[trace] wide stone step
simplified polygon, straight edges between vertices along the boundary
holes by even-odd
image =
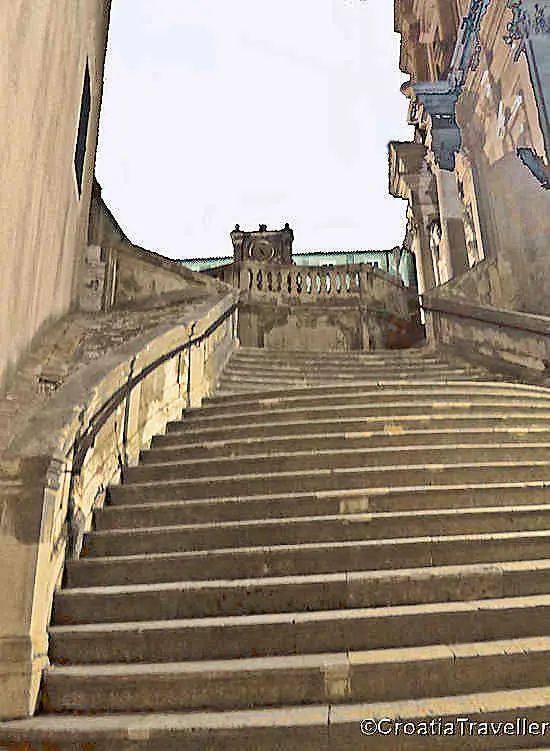
[[[232,396],[221,396],[215,395],[204,400],[201,407],[205,414],[214,410],[218,411],[238,405],[265,405],[275,400],[279,400],[281,404],[295,405],[300,403],[311,404],[317,403],[330,404],[344,402],[360,397],[372,397],[389,400],[401,397],[409,401],[416,399],[421,394],[463,395],[471,393],[498,394],[512,395],[516,398],[531,398],[543,401],[550,399],[550,391],[532,386],[479,380],[443,383],[424,379],[420,380],[415,378],[413,382],[389,381],[376,382],[371,380],[357,381],[351,384],[343,384],[336,382],[328,386],[265,391],[265,395],[260,392],[245,393]]]
[[[385,606],[547,594],[549,589],[550,559],[535,559],[445,566],[424,566],[419,568],[341,572],[341,573],[257,578],[242,580],[225,579],[221,580],[172,582],[134,585],[90,587],[60,590],[54,599],[54,625],[74,625],[88,623],[109,623],[131,621],[172,620],[237,615],[266,614],[276,612],[314,611]]]
[[[550,594],[524,597],[344,610],[311,612],[276,613],[264,615],[190,619],[184,620],[55,626],[50,628],[50,656],[55,664],[88,664],[185,661],[190,660],[224,659],[323,652],[422,646],[426,645],[540,636],[547,635],[550,613]]]
[[[327,370],[334,370],[345,365],[346,369],[351,370],[377,368],[383,367],[390,368],[398,366],[409,367],[429,367],[435,365],[445,367],[450,365],[433,356],[425,356],[421,360],[403,357],[398,360],[373,355],[368,358],[340,358],[328,359],[320,358],[298,359],[265,359],[245,357],[237,355],[230,360],[228,367],[238,369],[253,369],[308,372],[310,370],[318,371]]]
[[[295,351],[289,352],[261,349],[247,351],[241,348],[236,350],[231,359],[231,363],[258,363],[275,367],[285,365],[309,367],[313,365],[352,365],[358,363],[367,365],[371,363],[383,363],[389,365],[402,362],[421,363],[427,361],[445,362],[435,351],[423,350],[383,350],[370,352],[360,351],[354,351],[342,353]]]
[[[379,405],[387,403],[405,405],[418,401],[429,400],[459,402],[466,400],[486,401],[497,404],[523,401],[534,402],[538,406],[550,409],[550,395],[535,395],[528,391],[518,392],[512,389],[499,388],[492,384],[490,389],[479,385],[475,386],[469,383],[462,389],[458,383],[449,388],[445,385],[420,386],[416,388],[405,387],[401,389],[382,386],[362,387],[348,393],[332,391],[323,395],[296,395],[287,397],[263,395],[258,399],[254,399],[249,393],[245,398],[228,400],[222,403],[211,403],[198,410],[186,411],[185,420],[203,417],[227,415],[228,419],[235,415],[285,409],[285,410],[308,409],[312,407],[336,407],[349,405],[354,403],[363,404],[373,402]]]
[[[331,451],[389,447],[442,446],[461,444],[492,445],[500,444],[504,446],[527,442],[541,444],[550,443],[550,429],[537,426],[522,428],[496,428],[488,427],[464,430],[454,429],[408,430],[394,434],[382,431],[337,432],[325,434],[279,435],[259,440],[255,438],[243,438],[230,440],[209,441],[193,444],[186,443],[167,445],[153,440],[152,448],[141,452],[140,459],[141,464],[157,464],[179,460],[223,458],[263,455],[296,451]]]
[[[413,464],[407,465],[305,470],[301,471],[275,472],[269,475],[257,473],[183,479],[158,482],[133,482],[114,488],[111,496],[114,502],[134,503],[155,500],[175,500],[244,495],[291,492],[299,488],[301,492],[314,492],[362,489],[368,494],[369,490],[396,487],[427,486],[443,481],[448,484],[536,481],[550,482],[550,461],[524,461],[476,462],[461,463]]]
[[[498,690],[543,686],[550,671],[550,637],[538,637],[419,647],[300,655],[192,662],[122,665],[55,666],[45,671],[44,704],[49,711],[82,712],[180,711],[194,709],[240,709],[293,704],[344,703],[349,700],[379,702]]]
[[[168,423],[167,428],[168,432],[233,427],[232,423],[239,422],[248,426],[294,422],[314,422],[330,420],[338,422],[368,417],[378,420],[384,419],[393,421],[418,415],[434,420],[433,413],[452,417],[454,412],[485,415],[489,420],[491,415],[498,415],[508,417],[527,415],[532,419],[550,418],[550,405],[539,400],[520,399],[507,399],[496,396],[473,396],[453,400],[417,399],[413,403],[391,402],[377,404],[375,400],[360,402],[351,401],[347,404],[336,406],[317,405],[305,408],[269,408],[236,412],[230,416],[224,415],[214,415],[192,412],[185,420]]]
[[[157,461],[166,457],[156,455],[157,463],[150,462],[129,468],[126,472],[126,482],[159,482],[180,479],[225,476],[241,473],[249,474],[261,472],[271,475],[275,473],[322,469],[328,467],[332,469],[369,467],[423,463],[427,465],[442,463],[449,465],[456,463],[504,461],[517,462],[524,461],[543,461],[550,458],[550,444],[520,442],[512,444],[474,444],[397,446],[350,448],[285,452],[223,458],[187,459],[177,456],[171,461]]]
[[[162,529],[152,528],[145,531],[94,535],[88,541],[85,560],[101,559],[95,570],[109,568],[109,563],[117,565],[118,583],[185,580],[222,579],[230,572],[234,580],[255,577],[329,573],[362,569],[384,569],[524,559],[544,557],[550,548],[550,530],[481,533],[466,535],[447,535],[350,540],[322,542],[273,543],[269,545],[239,544],[236,539],[233,546],[210,548],[206,539],[201,543],[173,528],[173,533]],[[85,571],[87,565],[83,562],[80,567]],[[152,540],[147,548],[147,536]]]
[[[342,513],[292,517],[225,521],[216,520],[209,523],[189,524],[182,522],[163,523],[163,518],[155,517],[140,525],[138,514],[134,522],[125,528],[104,526],[89,535],[92,550],[96,540],[118,539],[125,545],[125,537],[133,533],[147,535],[150,530],[164,530],[169,536],[180,533],[186,550],[191,543],[195,548],[201,548],[206,544],[211,547],[224,547],[238,545],[256,545],[321,541],[336,541],[446,534],[472,534],[476,533],[537,530],[550,529],[550,504],[538,504],[511,507],[501,506],[490,507],[403,511],[375,513]],[[185,503],[178,508],[185,510]]]
[[[401,378],[405,373],[412,376],[429,374],[446,377],[454,373],[461,376],[466,374],[482,376],[482,372],[471,368],[450,368],[444,364],[434,362],[420,365],[403,363],[390,366],[383,364],[365,366],[335,365],[331,367],[313,367],[309,369],[285,366],[279,366],[271,368],[260,365],[238,365],[230,364],[225,370],[221,378],[221,384],[239,377],[248,380],[264,380],[268,383],[276,383],[282,380],[287,381],[296,381],[305,380],[312,383],[329,380],[344,381],[354,381],[361,378],[375,378],[379,376],[386,378]]]
[[[82,716],[52,714],[21,721],[0,724],[0,739],[5,743],[39,743],[45,741],[62,745],[61,751],[74,750],[74,744],[83,744],[94,738],[94,751],[179,751],[305,751],[346,751],[357,746],[361,739],[361,722],[369,718],[381,721],[381,733],[371,736],[370,744],[384,751],[473,751],[533,749],[537,751],[549,751],[543,744],[550,712],[550,687],[541,687],[441,697],[393,702],[328,704],[221,712],[117,713]],[[408,734],[403,723],[398,734],[387,718],[398,718],[404,723],[414,723],[429,733],[432,725],[437,735],[427,737],[421,733]],[[504,732],[504,725],[512,722],[511,732]],[[370,723],[363,727],[368,734],[373,730]],[[370,742],[364,737],[365,748]],[[442,735],[446,728],[450,734]]]
[[[222,523],[231,521],[272,519],[297,518],[321,515],[346,515],[358,513],[396,513],[411,511],[438,510],[445,512],[454,509],[498,506],[515,507],[537,504],[543,505],[550,502],[550,487],[546,487],[541,483],[513,483],[476,486],[437,486],[399,490],[376,490],[367,495],[361,491],[353,492],[302,493],[272,494],[253,496],[208,498],[188,501],[171,501],[105,506],[96,517],[97,530],[171,525],[178,524]]]
[[[194,444],[198,442],[229,441],[237,439],[257,439],[308,434],[313,435],[325,435],[339,431],[369,435],[373,432],[384,432],[391,435],[417,429],[460,430],[500,427],[508,429],[528,430],[532,428],[548,428],[550,424],[550,411],[531,411],[520,410],[514,413],[513,408],[496,410],[492,408],[480,413],[473,413],[469,410],[460,411],[434,410],[428,414],[410,414],[403,410],[390,416],[380,417],[376,415],[343,418],[298,420],[289,418],[285,421],[253,424],[229,422],[220,426],[200,425],[195,421],[181,421],[169,423],[167,427],[168,434],[156,436],[153,443],[154,447],[189,444]]]
[[[335,378],[334,373],[328,373],[324,376],[320,375],[286,376],[278,374],[272,376],[233,372],[225,372],[218,385],[222,391],[237,388],[241,391],[258,389],[263,390],[268,388],[270,384],[279,389],[283,386],[294,388],[306,385],[330,384]],[[431,378],[438,378],[442,384],[450,380],[472,380],[472,370],[455,369],[451,370],[443,367],[434,366],[430,368],[425,368],[409,372],[400,368],[393,370],[381,369],[378,375],[375,371],[369,370],[371,378],[376,379],[377,375],[382,379],[389,378],[404,381],[409,379],[416,374],[424,379]],[[352,383],[358,378],[358,374],[351,374],[347,377],[343,372],[338,378],[341,382],[348,381]],[[367,372],[361,376],[367,378]]]

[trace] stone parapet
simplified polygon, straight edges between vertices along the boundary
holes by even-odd
[[[236,343],[236,292],[215,301],[211,299],[182,309],[178,320],[162,324],[83,367],[77,368],[11,439],[10,444],[0,458],[0,590],[14,595],[4,601],[0,619],[0,718],[20,717],[32,714],[38,697],[42,669],[47,663],[47,632],[54,592],[61,580],[66,556],[78,556],[84,533],[91,527],[93,511],[103,505],[109,484],[123,481],[127,468],[138,462],[140,451],[148,446],[152,436],[164,430],[168,421],[179,418],[185,408],[199,406],[203,397],[209,394]]]
[[[433,293],[424,297],[422,304],[425,315],[428,343],[439,351],[448,351],[462,359],[482,364],[492,370],[529,382],[550,386],[550,317],[536,315],[471,303],[462,299],[446,297]]]

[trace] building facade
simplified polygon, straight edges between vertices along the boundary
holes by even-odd
[[[416,255],[421,293],[437,288],[438,294],[468,299],[474,303],[545,315],[550,313],[550,281],[547,273],[550,227],[548,98],[550,94],[550,1],[498,0],[395,0],[395,29],[401,36],[400,69],[411,78],[401,88],[410,101],[409,121],[414,127],[413,141],[389,143],[390,193],[407,201],[408,227],[405,245]]]
[[[91,193],[96,149],[110,6],[110,0],[46,0],[38,4],[29,0],[14,0],[0,23],[2,68],[7,74],[7,83],[0,88],[0,107],[7,119],[0,131],[2,162],[0,173],[0,191],[2,195],[2,220],[0,224],[0,244],[2,263],[0,282],[0,391],[22,356],[47,327],[76,305],[79,270],[86,246]]]

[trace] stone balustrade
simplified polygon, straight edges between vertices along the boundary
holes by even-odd
[[[339,297],[344,298],[360,297],[369,287],[369,281],[375,279],[378,286],[389,285],[400,290],[404,286],[402,280],[369,264],[351,264],[333,267],[321,266],[303,266],[268,264],[260,262],[248,261],[240,264],[238,271],[238,286],[252,297],[272,296],[310,299],[321,298],[326,299]]]
[[[394,335],[395,330],[407,331],[406,338],[409,344],[408,332],[418,329],[413,338],[422,335],[416,324],[418,305],[415,291],[405,287],[401,279],[367,264],[352,264],[333,267],[282,265],[249,260],[233,266],[233,284],[241,289],[239,337],[243,345],[285,349],[338,350],[373,349],[400,346],[401,334]]]

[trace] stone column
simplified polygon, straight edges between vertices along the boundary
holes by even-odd
[[[418,277],[418,284],[419,292],[423,293],[435,287],[436,283],[430,248],[430,241],[428,228],[430,220],[427,217],[419,216],[415,221],[415,226],[414,237],[411,249],[415,255],[417,261]]]

